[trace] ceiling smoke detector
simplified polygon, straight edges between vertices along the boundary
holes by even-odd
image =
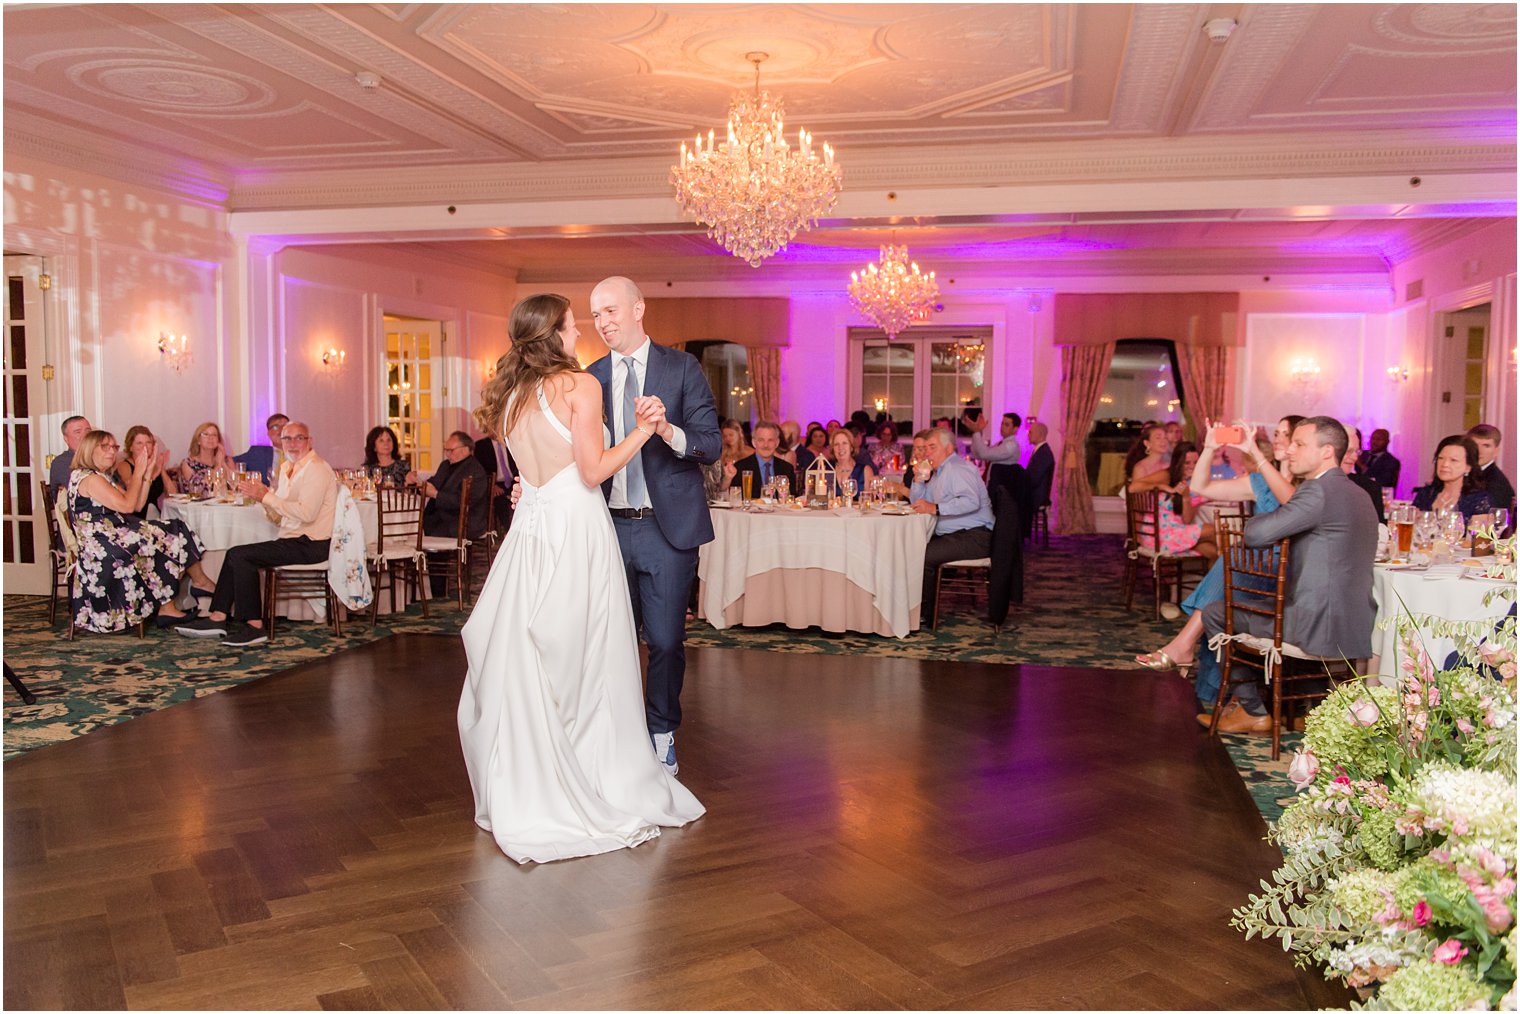
[[[1238,26],[1238,22],[1231,18],[1215,18],[1204,23],[1203,30],[1212,43],[1224,43]]]
[[[373,72],[365,71],[361,71],[354,74],[354,79],[362,88],[369,89],[375,89],[379,87],[381,83],[381,79],[379,75]]]

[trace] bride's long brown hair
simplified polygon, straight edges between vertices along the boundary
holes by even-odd
[[[525,407],[534,400],[534,388],[547,378],[561,374],[583,372],[577,360],[565,351],[559,334],[570,306],[568,298],[554,293],[542,293],[527,297],[513,307],[509,324],[510,348],[496,363],[496,373],[482,389],[482,405],[473,412],[480,429],[500,439],[512,429]],[[510,413],[503,418],[510,404]]]

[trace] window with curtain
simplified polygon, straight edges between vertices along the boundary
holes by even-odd
[[[1123,481],[1122,461],[1146,422],[1183,422],[1183,402],[1175,345],[1172,341],[1159,339],[1125,339],[1117,342],[1107,381],[1104,386],[1087,443],[1087,471],[1095,495],[1104,496],[1114,495]]]
[[[721,418],[732,418],[749,428],[756,420],[754,414],[754,394],[745,346],[728,341],[694,341],[686,343],[685,351],[697,358],[714,395],[718,413]]]

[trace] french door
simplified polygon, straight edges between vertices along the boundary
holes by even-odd
[[[881,329],[860,327],[849,329],[849,409],[863,408],[874,420],[878,412],[888,412],[905,434],[931,425],[939,417],[958,418],[968,407],[985,406],[985,378],[993,328],[983,327],[917,327],[889,342]]]
[[[447,392],[442,367],[446,339],[442,322],[385,314],[384,318],[385,334],[385,351],[381,394],[387,423],[396,433],[399,444],[398,453],[406,457],[413,468],[426,475],[435,471],[442,458],[442,443],[446,435],[435,421],[441,416]]]
[[[31,256],[6,256],[4,308],[6,320],[3,357],[3,462],[0,466],[0,481],[3,485],[3,579],[6,593],[47,594],[51,584],[51,564],[48,551],[45,505],[38,484],[48,476],[40,452],[42,442],[36,426],[44,417],[42,366],[45,357],[43,259]]]

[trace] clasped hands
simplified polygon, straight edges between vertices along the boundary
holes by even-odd
[[[639,396],[634,399],[635,423],[638,428],[649,435],[656,435],[667,439],[672,427],[666,418],[665,407],[658,396]]]

